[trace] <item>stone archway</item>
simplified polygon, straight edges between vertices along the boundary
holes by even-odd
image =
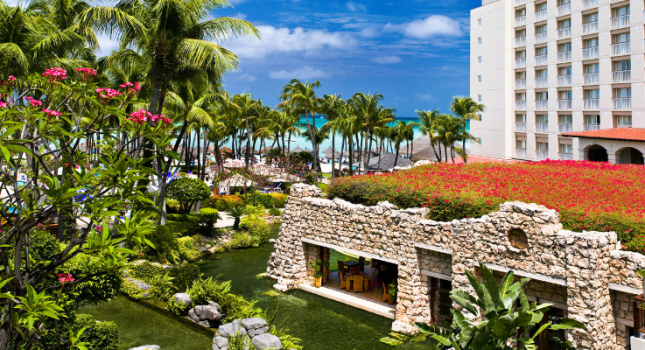
[[[627,147],[618,151],[616,154],[617,163],[622,164],[632,164],[643,165],[644,163],[643,153],[637,149],[631,147]]]
[[[608,162],[608,155],[607,150],[603,147],[599,145],[592,145],[587,149],[586,154],[586,159],[593,162]]]

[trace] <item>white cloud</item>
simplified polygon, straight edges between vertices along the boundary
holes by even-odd
[[[96,52],[97,57],[103,57],[111,54],[113,50],[119,50],[119,43],[117,40],[111,39],[109,35],[103,34],[97,35],[98,41],[100,48]]]
[[[240,4],[244,2],[246,0],[228,0],[229,3],[234,6]]]
[[[12,7],[16,7],[20,2],[20,0],[5,0],[5,2],[8,6]]]
[[[368,26],[360,30],[359,35],[362,37],[369,38],[373,38],[379,36],[381,32],[380,28],[379,28],[375,26]]]
[[[237,76],[237,79],[243,81],[254,82],[257,78],[256,76],[246,73]]]
[[[242,20],[246,20],[247,16],[246,14],[240,12],[235,15],[230,17]]]
[[[430,94],[426,93],[418,93],[414,95],[416,99],[422,101],[432,101],[436,98]]]
[[[309,66],[301,67],[290,72],[285,70],[275,71],[269,72],[270,77],[276,79],[295,79],[293,78],[301,79],[322,78],[330,76],[321,70],[315,69]]]
[[[459,36],[463,35],[461,25],[458,21],[448,17],[440,15],[433,15],[421,20],[417,20],[399,25],[391,24],[386,25],[385,30],[400,32],[409,37],[420,39],[426,39],[437,36]]]
[[[366,6],[362,4],[358,4],[351,1],[350,1],[346,3],[346,5],[349,11],[354,12],[360,11],[362,12],[366,11]]]
[[[294,52],[312,54],[328,48],[337,49],[345,49],[356,45],[356,40],[350,35],[346,33],[334,32],[329,32],[325,30],[306,30],[300,27],[294,29],[284,28],[278,28],[271,26],[265,25],[256,27],[260,30],[262,40],[247,37],[231,39],[228,43],[224,43],[223,46],[244,58],[263,58],[272,54]]]
[[[381,56],[373,58],[372,57],[371,61],[376,63],[383,64],[394,64],[399,63],[403,60],[400,57],[396,56]]]

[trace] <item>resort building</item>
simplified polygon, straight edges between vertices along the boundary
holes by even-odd
[[[642,164],[645,151],[645,83],[644,2],[624,0],[483,0],[482,6],[471,11],[471,97],[487,106],[480,122],[471,122],[471,133],[480,138],[480,142],[471,144],[471,154],[504,159],[515,159],[535,161],[549,159],[609,161],[615,163]]]
[[[499,211],[482,217],[442,222],[427,220],[428,208],[414,208],[402,210],[385,201],[373,206],[354,204],[338,198],[331,200],[323,198],[319,188],[298,183],[292,187],[282,220],[281,231],[268,265],[268,276],[277,280],[274,288],[283,291],[299,289],[326,297],[393,319],[392,330],[409,334],[416,333],[415,322],[446,326],[452,322],[450,308],[455,306],[447,296],[453,288],[475,294],[464,271],[468,270],[481,277],[480,263],[488,267],[500,280],[506,272],[513,271],[517,278],[531,278],[524,290],[530,301],[553,304],[547,316],[550,322],[566,317],[585,323],[586,329],[545,333],[536,340],[539,350],[560,349],[548,339],[554,337],[570,340],[577,350],[630,350],[630,343],[645,345],[638,335],[645,332],[645,301],[639,297],[643,292],[643,279],[635,271],[645,268],[645,256],[639,253],[622,251],[615,232],[574,232],[563,229],[558,212],[540,205],[515,202],[502,204]],[[314,270],[309,263],[319,260],[332,263],[330,251],[345,251],[387,267],[386,282],[396,285],[395,305],[383,304],[388,296],[382,294],[376,299],[362,277],[350,293],[349,279],[331,271],[324,272],[330,275],[319,289],[314,286]],[[378,281],[385,279],[380,275],[370,274],[369,280]],[[360,264],[366,270],[371,266]]]

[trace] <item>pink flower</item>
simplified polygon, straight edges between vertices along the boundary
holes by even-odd
[[[140,90],[140,84],[139,82],[135,82],[134,84],[130,82],[125,82],[124,84],[120,84],[119,87],[125,90],[127,90],[127,93],[128,97],[133,97],[137,95],[137,94]]]
[[[61,274],[57,274],[60,283],[63,284],[67,283],[72,282],[75,280],[73,276],[71,274],[67,273],[63,273]]]
[[[97,225],[96,228],[97,231],[101,232],[102,230],[102,226],[101,225]]]
[[[112,99],[117,96],[121,96],[121,92],[118,91],[110,88],[98,88],[94,90],[98,95],[100,103],[105,105],[106,104]]]
[[[7,104],[1,101],[0,102],[0,108],[7,108]]]
[[[37,227],[42,226],[42,223],[37,223]]]
[[[159,116],[154,116],[149,112],[144,109],[140,109],[137,113],[137,111],[131,113],[131,117],[126,119],[136,124],[142,124],[144,123],[149,119],[153,121],[157,119],[158,117]],[[154,120],[152,119],[155,118]]]
[[[94,69],[86,68],[76,68],[77,72],[81,73],[81,81],[88,81],[93,80],[97,73],[98,72]]]
[[[54,68],[52,68],[46,69],[44,73],[43,72],[43,77],[48,77],[50,81],[51,82],[60,81],[66,79],[67,79],[66,73],[67,74],[66,70],[58,67]]]
[[[60,112],[55,111],[47,109],[43,109],[43,111],[48,118],[54,118],[62,115],[62,113]]]
[[[24,98],[26,99],[25,100],[29,102],[32,108],[33,107],[42,106],[42,102],[41,101],[28,96]]]

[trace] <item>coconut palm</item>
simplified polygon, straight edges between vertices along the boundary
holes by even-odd
[[[363,161],[365,170],[367,168],[369,157],[367,156],[368,151],[371,147],[372,132],[379,122],[379,111],[382,107],[379,103],[384,99],[383,95],[379,94],[371,95],[373,94],[357,93],[348,101],[353,107],[355,114],[360,118],[363,125],[362,126],[365,136],[363,140],[364,144]]]
[[[473,120],[480,121],[478,114],[484,111],[485,107],[484,105],[478,103],[469,97],[454,97],[450,110],[456,115],[460,117],[464,121],[463,125],[465,134],[467,131],[468,120]],[[466,146],[466,141],[470,138],[464,137],[462,141],[462,150],[465,154]],[[466,158],[464,158],[464,162],[467,162]]]
[[[431,111],[416,111],[419,117],[419,127],[421,132],[429,137],[429,142],[435,154],[436,158],[439,162],[442,162],[441,146],[438,152],[436,146],[438,142],[437,135],[436,135],[439,122],[442,116],[439,110],[437,109]]]
[[[335,177],[335,169],[336,155],[335,138],[338,128],[334,121],[339,118],[340,113],[346,104],[340,97],[337,93],[332,95],[325,95],[324,98],[323,111],[325,114],[328,121],[325,125],[329,128],[331,132],[332,142],[332,173],[331,178],[334,179]]]
[[[233,104],[238,108],[241,117],[243,118],[247,135],[247,143],[245,155],[245,170],[248,174],[249,163],[251,155],[250,156],[251,147],[250,143],[252,138],[252,130],[251,126],[249,122],[252,117],[256,116],[260,105],[258,101],[252,99],[252,95],[244,93],[239,95],[234,95],[232,99]]]
[[[451,148],[450,154],[453,164],[455,163],[454,156],[456,150],[462,157],[465,153],[464,149],[454,150],[454,143],[463,140],[463,134],[462,134],[464,125],[463,120],[449,115],[443,115],[441,118],[436,130],[438,139],[444,147],[446,158],[446,163],[448,159],[448,148]]]
[[[319,88],[321,84],[318,80],[310,84],[307,80],[303,83],[297,79],[292,79],[283,89],[280,97],[283,102],[278,107],[289,105],[293,108],[294,112],[305,114],[306,120],[306,125],[310,140],[312,140],[312,144],[314,159],[314,168],[319,170],[318,157],[319,157],[318,148],[313,128],[309,118],[311,116],[315,121],[315,115],[319,110],[323,99],[316,96],[315,89]],[[316,170],[315,175],[315,181],[318,182],[318,174]]]

